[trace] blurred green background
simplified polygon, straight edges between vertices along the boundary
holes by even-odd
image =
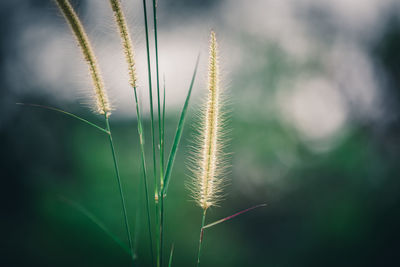
[[[209,210],[206,221],[211,222],[259,203],[268,203],[267,207],[257,209],[206,231],[202,259],[202,266],[399,266],[400,211],[400,104],[400,11],[397,1],[354,1],[353,6],[347,6],[341,1],[329,1],[334,7],[313,1],[290,1],[283,6],[277,1],[255,1],[247,4],[243,1],[160,1],[160,11],[160,43],[176,43],[174,31],[191,32],[195,27],[181,30],[182,20],[204,19],[204,28],[199,27],[206,48],[209,26],[215,24],[221,39],[221,59],[224,69],[224,87],[228,87],[230,118],[226,126],[231,138],[228,146],[230,170],[225,198],[220,206]],[[0,87],[1,197],[1,243],[0,262],[2,266],[127,266],[131,263],[125,252],[87,218],[64,200],[77,202],[95,215],[115,234],[126,242],[119,196],[108,140],[102,133],[64,115],[50,111],[14,105],[19,102],[56,106],[103,125],[102,118],[91,113],[76,94],[76,88],[85,90],[80,81],[69,81],[75,67],[75,61],[68,63],[70,56],[78,58],[79,51],[61,47],[56,58],[40,41],[54,36],[55,32],[39,31],[51,25],[68,36],[69,32],[52,1],[5,1],[1,3]],[[200,73],[173,173],[166,209],[165,258],[174,243],[173,266],[194,266],[201,218],[201,209],[195,206],[184,184],[188,181],[187,158],[197,110],[203,94],[207,52],[203,49]],[[137,248],[137,266],[151,266],[145,220],[134,103],[127,87],[121,87],[115,97],[125,99],[123,113],[116,109],[111,121],[128,207],[129,219]],[[166,118],[166,144],[169,151],[190,76],[177,73],[181,83],[176,83],[167,79],[168,104]],[[112,42],[106,37],[102,38],[103,28],[94,26],[100,18],[90,19],[90,14],[96,13],[95,5],[109,6],[93,1],[72,1],[97,43]],[[198,46],[191,49],[182,67],[191,72]],[[49,53],[50,58],[36,61],[23,51]],[[145,126],[148,157],[150,153],[149,119],[145,110]],[[140,1],[124,2],[132,14],[142,7]],[[302,25],[300,37],[293,36],[289,21]],[[243,21],[237,17],[233,5],[243,6]],[[141,16],[134,18],[135,27],[143,35]],[[276,11],[277,23],[251,24],[266,21]],[[143,41],[139,41],[139,56],[143,58]],[[170,60],[166,47],[160,59]],[[44,79],[35,69],[46,70]],[[350,17],[357,14],[354,20],[343,19],[343,14]],[[62,67],[56,76],[50,69]],[[174,68],[164,64],[166,74]],[[66,47],[76,44],[66,40]],[[143,90],[147,90],[147,84],[143,81]],[[26,38],[26,31],[34,38]],[[106,66],[104,72],[114,67]],[[144,94],[141,101],[148,101]]]

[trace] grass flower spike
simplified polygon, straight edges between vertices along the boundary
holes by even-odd
[[[96,107],[96,112],[107,116],[111,114],[111,108],[100,71],[97,62],[96,58],[89,40],[87,35],[77,15],[68,0],[55,0],[68,23],[73,33],[76,38],[80,48],[88,65],[91,76],[93,82]]]
[[[215,32],[211,30],[209,53],[208,80],[208,92],[206,105],[201,115],[201,126],[198,130],[200,134],[197,139],[199,146],[195,149],[193,174],[194,174],[192,183],[189,187],[196,202],[203,210],[197,258],[197,266],[199,266],[204,232],[205,219],[208,208],[216,205],[220,199],[224,180],[223,178],[224,168],[223,155],[222,151],[224,138],[222,132],[222,114],[221,109],[222,103],[222,99],[219,76],[218,47]]]
[[[121,8],[120,0],[110,0],[110,2],[119,31],[127,63],[128,63],[129,75],[129,79],[130,85],[134,88],[136,88],[136,81],[137,79],[133,48],[131,39],[126,22],[124,15]]]
[[[64,16],[71,28],[73,33],[74,34],[81,49],[84,57],[89,67],[94,87],[96,103],[96,111],[100,114],[104,115],[106,127],[105,131],[108,135],[117,180],[121,201],[125,227],[128,239],[130,252],[132,260],[134,262],[134,252],[128,219],[127,211],[119,169],[109,121],[109,116],[111,113],[111,109],[97,62],[95,55],[91,47],[89,39],[77,15],[68,0],[55,0]]]
[[[199,130],[200,134],[198,140],[200,144],[199,148],[195,150],[195,163],[193,183],[191,187],[192,195],[198,205],[205,211],[210,207],[216,205],[219,199],[222,188],[223,178],[221,177],[223,173],[222,159],[220,158],[223,156],[221,152],[223,142],[221,134],[222,127],[221,126],[221,89],[219,83],[219,74],[218,49],[215,32],[212,31],[210,39],[208,77],[208,95],[205,109],[202,114],[202,125]]]

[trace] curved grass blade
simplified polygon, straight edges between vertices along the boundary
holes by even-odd
[[[253,210],[257,208],[266,206],[268,204],[263,203],[246,209],[236,213],[232,215],[219,220],[202,227],[202,229],[210,228],[211,227],[221,223],[227,221],[240,215],[249,211]]]
[[[129,255],[131,255],[131,253],[128,247],[115,235],[96,217],[89,211],[84,207],[78,203],[62,196],[59,196],[60,201],[61,201],[69,205],[76,210],[85,216],[92,222],[96,225],[107,235],[116,243]]]
[[[81,121],[103,132],[107,134],[109,134],[109,132],[105,129],[91,122],[76,115],[66,111],[53,107],[35,104],[23,103],[15,103],[18,105],[33,107],[45,109],[54,111],[59,112],[76,119]]]
[[[134,231],[133,242],[134,252],[133,250],[134,257],[135,261],[138,257],[138,250],[140,237],[143,231],[142,228],[142,220],[144,212],[143,207],[143,205],[141,205],[141,201],[144,197],[143,192],[141,189],[143,185],[143,180],[139,178],[139,184],[137,188],[137,192],[136,194],[138,198],[137,197],[136,204],[136,214]]]
[[[181,114],[174,140],[168,160],[164,180],[164,186],[162,190],[162,197],[166,197],[169,184],[171,175],[172,169],[176,155],[177,149],[181,138],[185,120],[187,112],[187,109],[189,102],[193,86],[196,76],[199,62],[200,54],[199,54],[197,58],[195,67],[191,81],[188,93]]]

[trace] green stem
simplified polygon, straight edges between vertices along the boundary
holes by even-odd
[[[163,150],[164,142],[162,134],[162,128],[160,100],[159,79],[159,72],[158,49],[157,26],[157,5],[156,0],[152,0],[153,8],[153,16],[154,34],[155,46],[156,68],[157,95],[157,105],[158,119],[159,141],[159,152],[160,184],[160,192],[162,191],[164,179],[164,169],[163,154]],[[160,213],[159,220],[159,239],[157,263],[158,267],[162,266],[163,258],[163,248],[162,244],[163,236],[163,196],[159,194],[158,198],[160,202],[160,206],[159,209]]]
[[[162,108],[163,106],[162,119],[162,138],[161,155],[161,160],[163,164],[163,168],[164,166],[164,161],[165,147],[164,149],[165,143],[165,108],[165,94],[166,90],[165,81],[165,75],[164,78],[163,95],[163,103]],[[164,173],[163,174],[164,176]]]
[[[156,0],[153,0],[154,28],[155,47],[156,67],[156,76],[157,86],[157,90],[158,118],[159,137],[160,151],[160,183],[162,188],[163,178],[163,164],[164,164],[162,160],[163,147],[162,128],[161,107],[160,93],[159,86],[159,70],[158,51],[158,47],[157,26],[157,7]]]
[[[131,252],[132,261],[134,262],[134,253],[133,248],[129,226],[127,213],[124,195],[123,192],[118,165],[117,162],[115,150],[113,141],[110,127],[109,122],[108,114],[106,112],[105,114],[106,128],[109,133],[109,135],[108,133],[113,158],[116,174],[119,190],[120,195],[123,209],[124,220],[129,243],[129,247]]]
[[[155,215],[156,229],[156,233],[157,237],[159,237],[160,225],[160,194],[157,195],[157,199],[155,205]],[[157,267],[160,267],[160,243],[158,239],[156,241],[157,259],[156,261]]]
[[[155,192],[158,197],[158,188],[156,178],[156,165],[155,146],[155,142],[154,125],[154,121],[153,100],[152,89],[151,68],[150,52],[149,43],[149,37],[148,30],[147,13],[146,0],[143,0],[144,18],[145,27],[146,43],[147,58],[148,72],[149,87],[150,107],[151,128],[152,138],[153,160],[153,167],[155,187]]]
[[[134,95],[135,99],[137,116],[138,124],[137,129],[138,127],[139,140],[140,144],[141,156],[141,162],[143,173],[144,186],[145,190],[146,205],[147,217],[148,225],[148,229],[150,241],[150,248],[151,258],[153,262],[153,243],[151,229],[150,205],[149,200],[148,189],[147,174],[145,156],[144,140],[142,123],[140,109],[137,94],[137,89],[138,88],[134,87]]]
[[[157,197],[159,200],[159,194],[157,178],[156,169],[156,160],[155,143],[154,122],[153,101],[152,92],[151,69],[150,51],[149,44],[148,22],[147,19],[147,11],[146,0],[143,0],[144,23],[145,25],[146,46],[147,58],[148,72],[149,86],[150,108],[151,127],[152,141],[153,163],[154,186],[154,192],[155,202],[156,210],[155,208],[156,218],[156,222],[158,223],[158,203]],[[158,242],[156,242],[157,250],[158,251],[159,251]],[[158,259],[157,262],[158,264]]]
[[[197,258],[197,262],[196,266],[198,267],[200,262],[200,258],[201,254],[202,244],[204,233],[204,227],[203,229],[205,222],[206,212],[206,208],[204,211],[203,209],[203,212],[201,228],[199,240],[198,254]]]
[[[159,237],[160,255],[159,259],[160,263],[159,262],[160,266],[162,266],[163,260],[163,248],[164,230],[164,200],[165,200],[163,195],[160,195],[160,218],[159,233]]]
[[[141,192],[140,187],[141,189],[141,183],[139,183],[138,190],[137,189],[138,195],[137,193],[138,198],[136,202],[136,213],[134,229],[133,243],[134,253],[133,257],[136,260],[138,256],[137,255],[139,238],[141,231],[141,221],[142,211],[141,207],[140,202],[142,198]]]
[[[158,51],[158,47],[157,26],[157,5],[156,0],[153,0],[153,8],[154,30],[155,46],[156,68],[157,93],[158,115],[159,136],[160,152],[160,159],[162,158],[163,144],[162,132],[161,111],[161,105],[159,85],[159,70]],[[163,162],[164,161],[160,160],[160,182],[162,188],[163,178]]]

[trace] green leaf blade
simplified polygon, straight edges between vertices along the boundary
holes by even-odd
[[[164,178],[164,186],[162,192],[162,197],[166,197],[170,180],[172,169],[175,159],[177,151],[178,146],[180,142],[182,135],[184,124],[186,118],[188,105],[196,76],[200,57],[200,53],[197,58],[194,71],[192,77],[189,89],[181,114],[174,140],[168,160],[168,161]]]

